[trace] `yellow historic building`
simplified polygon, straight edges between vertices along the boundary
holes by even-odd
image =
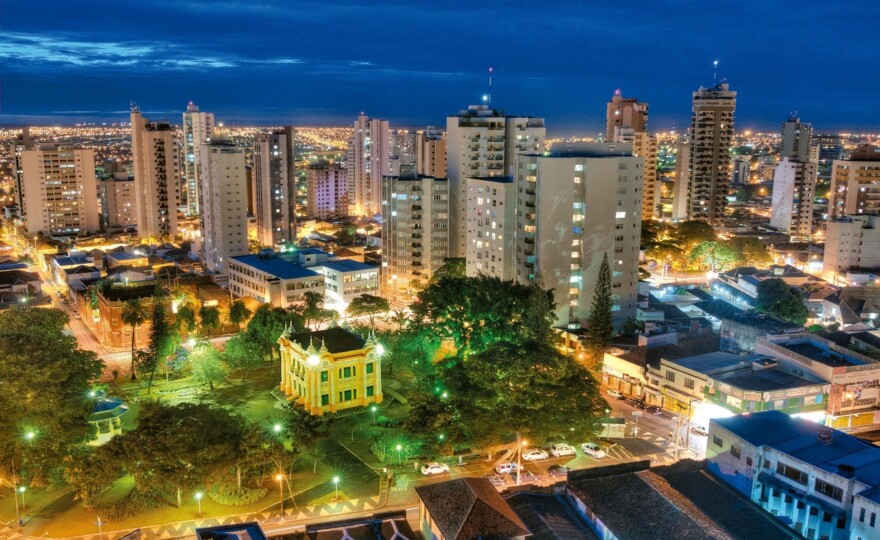
[[[320,415],[382,402],[381,359],[382,347],[373,335],[365,340],[359,336],[342,328],[336,327],[325,330],[311,332],[291,333],[290,329],[286,330],[279,339],[281,358],[281,389],[292,402],[303,407],[312,415]]]

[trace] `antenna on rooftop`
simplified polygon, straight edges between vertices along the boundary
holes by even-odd
[[[713,85],[717,85],[717,69],[719,61],[714,59],[713,64]]]
[[[483,101],[485,105],[489,106],[491,103],[492,79],[493,67],[489,67],[488,70],[489,75],[488,76],[488,92],[483,95]]]

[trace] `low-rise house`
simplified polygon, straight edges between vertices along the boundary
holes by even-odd
[[[840,330],[853,331],[876,328],[880,323],[877,319],[880,315],[880,287],[845,287],[825,298],[823,302],[823,313],[826,323],[837,323]]]

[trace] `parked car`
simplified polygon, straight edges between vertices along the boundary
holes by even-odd
[[[548,474],[552,476],[563,476],[567,475],[570,470],[570,468],[566,466],[556,464],[558,465],[551,465],[547,470]]]
[[[576,455],[574,448],[567,444],[563,443],[557,443],[550,446],[550,453],[555,457],[568,456],[572,456]]]
[[[523,452],[522,459],[528,461],[540,460],[548,458],[548,453],[543,450],[535,448]]]
[[[421,469],[421,473],[426,476],[445,473],[449,472],[449,468],[448,465],[436,462],[431,462],[424,465]]]
[[[506,463],[500,463],[495,467],[495,471],[499,474],[508,474],[515,473],[517,468],[517,464],[512,462]]]
[[[693,425],[690,430],[694,433],[705,436],[708,436],[709,433],[707,428],[701,425]]]
[[[600,459],[606,457],[606,453],[595,443],[582,443],[581,447],[584,453],[597,459]]]
[[[657,406],[648,406],[646,409],[647,412],[656,416],[659,416],[663,414],[661,408]]]
[[[624,397],[622,393],[616,390],[608,390],[606,391],[607,395],[608,395],[617,399],[623,399],[623,396]]]

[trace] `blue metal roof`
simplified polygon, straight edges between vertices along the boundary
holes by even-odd
[[[350,260],[336,260],[334,261],[329,261],[321,263],[320,266],[323,266],[339,272],[351,272],[355,271],[378,270],[377,266]]]
[[[263,258],[257,255],[246,255],[244,256],[232,257],[235,261],[252,267],[260,271],[282,279],[297,279],[320,276],[317,272],[301,266],[287,259],[276,256],[273,257]]]

